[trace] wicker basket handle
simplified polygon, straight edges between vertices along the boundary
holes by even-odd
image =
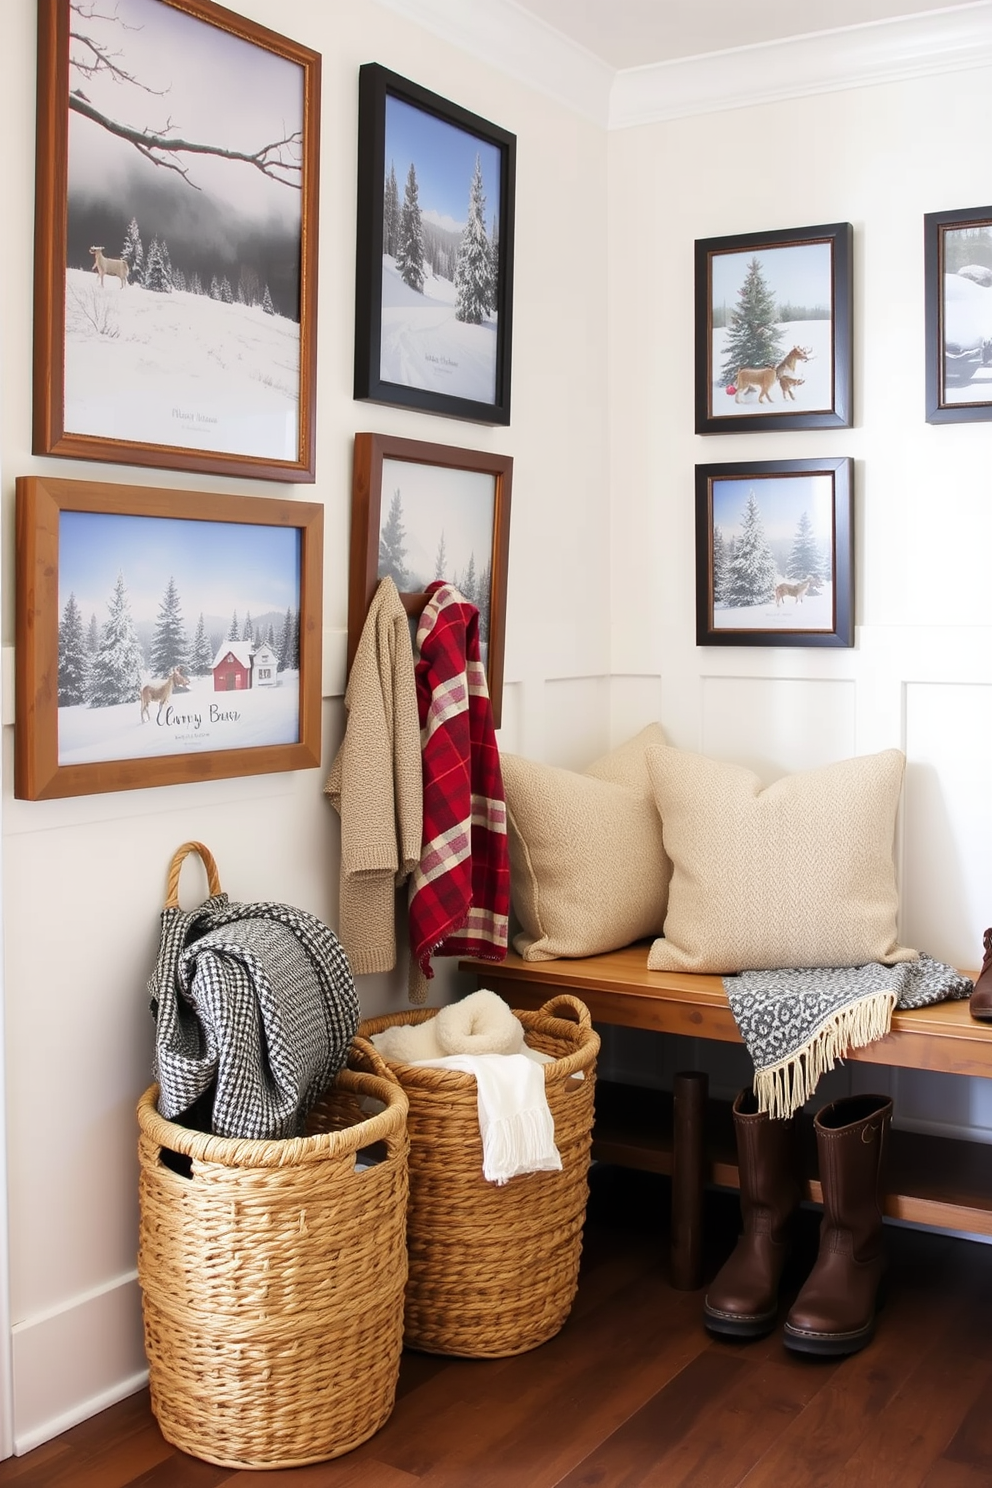
[[[575,1022],[583,1029],[592,1028],[592,1021],[588,1008],[581,1000],[567,993],[561,993],[548,1000],[539,1010],[542,1016],[562,1017]]]
[[[206,871],[210,896],[215,896],[221,892],[221,885],[215,859],[204,844],[194,841],[189,841],[180,846],[173,855],[170,865],[167,883],[166,909],[179,908],[179,881],[182,864],[187,856],[194,852],[198,854]]]
[[[353,1039],[348,1063],[351,1068],[388,1079],[392,1084],[398,1084],[396,1077],[371,1041],[357,1034]]]

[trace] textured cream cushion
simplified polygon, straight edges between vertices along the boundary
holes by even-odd
[[[670,871],[646,762],[648,752],[664,745],[664,733],[656,723],[581,773],[540,764],[506,753],[501,760],[507,808],[512,900],[522,931],[514,937],[514,947],[527,960],[537,961],[597,954],[661,932],[664,922]]]
[[[893,856],[894,831],[905,761],[898,749],[860,757],[781,779],[765,789],[750,770],[667,747],[650,751],[648,763],[673,869],[664,934],[651,948],[647,965],[656,970],[729,974],[743,970],[800,967],[838,967],[916,959],[916,954],[896,941],[897,892]]]

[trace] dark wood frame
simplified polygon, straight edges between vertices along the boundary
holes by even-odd
[[[961,404],[945,402],[946,364],[944,354],[944,231],[973,226],[992,227],[992,205],[983,207],[924,214],[925,377],[926,421],[933,424],[992,420],[992,388],[987,401]],[[992,302],[992,287],[987,292]]]
[[[849,457],[838,458],[724,463],[696,465],[696,644],[702,646],[815,647],[850,648],[854,643],[854,559],[853,460]],[[713,481],[724,479],[757,481],[797,475],[831,475],[833,479],[833,627],[832,631],[716,629],[713,623]]]
[[[372,62],[360,67],[354,398],[495,425],[510,423],[510,384],[516,135]],[[393,96],[486,142],[500,151],[500,259],[497,292],[497,350],[495,399],[489,403],[384,381],[380,376],[382,297],[383,203],[385,179],[385,120],[387,95]]]
[[[850,427],[853,422],[852,382],[853,378],[853,229],[851,223],[836,223],[811,227],[697,240],[695,244],[695,432],[700,434]],[[830,410],[762,413],[717,417],[710,409],[710,390],[712,383],[712,319],[711,268],[714,255],[802,245],[828,241],[831,247],[833,397]]]
[[[323,509],[321,504],[210,493],[70,481],[43,477],[17,478],[15,797],[35,800],[317,767],[320,763],[321,740]],[[168,755],[150,759],[130,758],[59,766],[58,750],[59,515],[64,510],[300,529],[301,533],[299,735],[298,742]]]
[[[495,728],[500,726],[503,681],[510,509],[513,459],[509,456],[371,433],[360,433],[355,435],[352,502],[347,661],[350,672],[370,603],[378,583],[378,547],[381,512],[383,459],[387,459],[493,475],[495,479],[487,676]],[[409,616],[420,615],[426,604],[425,593],[401,593],[401,600]]]
[[[292,482],[312,482],[315,472],[316,326],[320,54],[207,0],[160,0],[165,4],[299,65],[303,73],[303,176],[301,194],[300,363],[298,454],[294,461],[207,451],[181,446],[115,439],[71,431],[64,427],[64,337],[66,292],[70,11],[69,0],[39,0],[34,309],[33,452],[139,466]]]

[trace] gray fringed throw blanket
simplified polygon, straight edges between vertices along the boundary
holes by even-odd
[[[879,963],[839,969],[792,969],[748,971],[722,979],[737,1026],[755,1065],[754,1089],[759,1109],[776,1118],[787,1118],[811,1097],[822,1074],[830,1070],[849,1048],[860,1048],[888,1034],[894,1008],[909,1009],[970,995],[973,983],[954,969],[921,953],[918,960],[887,967]]]
[[[174,1120],[198,1105],[192,1124],[203,1124],[202,1104],[213,1095],[209,1127],[217,1135],[244,1138],[280,1138],[301,1135],[307,1113],[343,1066],[359,1022],[359,1002],[349,963],[334,932],[306,912],[278,903],[239,904],[218,893],[192,912],[170,907],[162,913],[162,932],[156,967],[148,985],[156,1028],[154,1075],[160,1085],[159,1112]]]

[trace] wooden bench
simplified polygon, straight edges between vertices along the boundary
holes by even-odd
[[[594,1023],[630,1027],[724,1042],[742,1042],[719,977],[648,971],[648,941],[585,959],[527,962],[511,952],[502,964],[463,959],[459,968],[474,975],[478,985],[495,989],[513,1008],[534,1009],[559,992],[572,992],[588,1006]],[[973,1234],[992,1236],[992,1147],[981,1143],[896,1130],[887,1167],[886,1214],[896,1219]],[[972,1020],[966,999],[893,1014],[890,1035],[845,1057],[851,1061],[992,1078],[992,1025]],[[673,1104],[671,1095],[657,1090],[603,1083],[598,1085],[593,1154],[597,1159],[668,1174],[673,1170]],[[731,1188],[740,1187],[729,1105],[710,1101],[707,1108],[703,1178],[707,1182]],[[806,1187],[807,1198],[821,1203],[820,1187],[812,1164]]]

